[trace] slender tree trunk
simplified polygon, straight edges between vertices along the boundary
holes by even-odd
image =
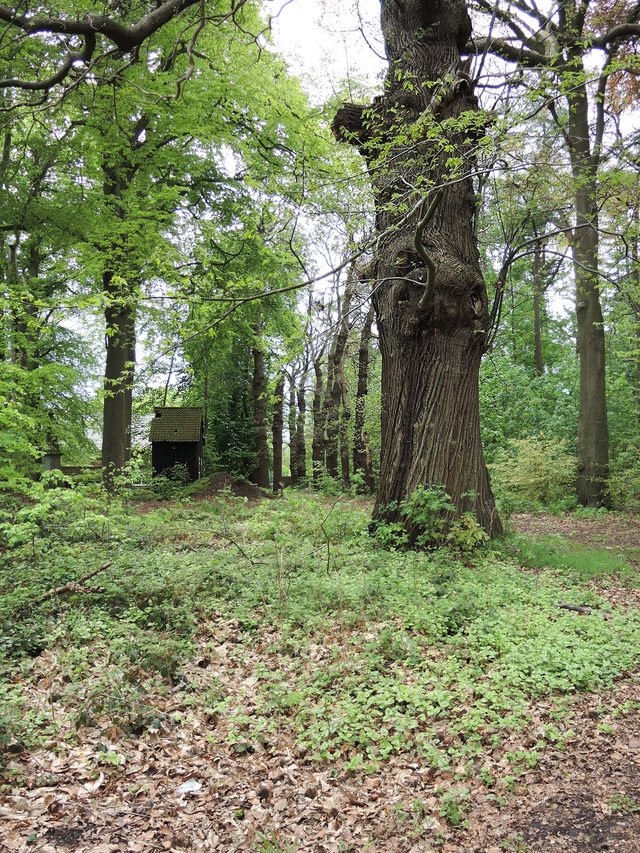
[[[542,350],[542,339],[541,302],[544,292],[544,283],[542,279],[543,269],[543,261],[542,248],[538,242],[534,247],[533,266],[533,297],[534,331],[535,363],[537,377],[543,376],[544,370],[543,357]]]
[[[375,486],[368,443],[368,438],[365,431],[365,417],[366,401],[368,390],[369,354],[374,314],[373,304],[372,303],[365,318],[360,338],[358,360],[358,379],[355,404],[353,466],[355,472],[362,471],[366,489],[370,494],[374,492]]]
[[[273,409],[272,436],[273,454],[273,491],[278,494],[283,486],[282,462],[283,452],[283,422],[284,374],[281,373],[278,377],[274,393],[275,399]]]
[[[305,480],[307,476],[306,461],[306,438],[305,434],[306,422],[306,410],[307,406],[305,385],[308,372],[308,366],[306,366],[301,375],[296,392],[298,413],[296,427],[297,466],[296,471],[296,482],[299,483]]]
[[[289,448],[290,482],[292,486],[298,485],[298,480],[297,476],[298,468],[298,455],[299,451],[297,441],[297,420],[296,397],[296,374],[292,372],[289,376],[288,405],[288,416]]]
[[[323,393],[323,376],[321,359],[317,358],[313,363],[315,378],[313,405],[313,426],[312,449],[312,470],[313,482],[317,486],[324,471],[324,423],[322,407]]]
[[[350,329],[349,316],[353,291],[353,282],[348,280],[340,306],[340,321],[335,335],[332,342],[327,364],[327,377],[323,411],[323,415],[325,438],[325,461],[327,473],[337,480],[339,476],[339,460],[341,456],[341,436],[344,432],[341,424],[344,379],[344,366]]]
[[[444,486],[456,507],[456,516],[470,510],[492,537],[501,533],[480,437],[478,378],[489,322],[486,288],[482,277],[473,226],[476,199],[469,171],[473,163],[469,131],[447,132],[437,141],[443,120],[479,110],[468,76],[460,64],[460,52],[470,35],[471,25],[465,3],[460,0],[403,0],[382,0],[382,26],[389,62],[384,95],[368,108],[344,104],[333,123],[336,136],[358,143],[370,167],[376,195],[376,226],[379,236],[373,299],[379,332],[382,363],[382,421],[381,476],[373,518],[383,521],[404,521],[412,538],[420,531],[402,512],[402,505],[419,486]],[[467,166],[451,174],[451,156]],[[408,195],[408,187],[422,188]]]
[[[260,487],[266,489],[270,488],[269,471],[269,456],[267,434],[267,406],[264,355],[261,349],[256,346],[253,350],[253,385],[254,423],[256,458],[256,464],[253,475],[253,482]],[[256,327],[256,337],[259,338],[261,329]]]
[[[347,381],[343,370],[340,383],[341,393],[339,434],[340,451],[341,473],[342,481],[345,487],[350,486],[350,457],[349,434],[349,423],[351,414],[349,406]]]
[[[290,378],[289,397],[289,422],[291,486],[297,486],[306,479],[306,446],[305,435],[306,403],[305,384],[308,368],[305,364],[302,369],[302,373],[298,381],[296,374],[292,374]]]
[[[586,89],[583,83],[574,87],[568,101],[570,155],[575,191],[576,223],[571,243],[574,265],[576,295],[577,347],[580,364],[580,389],[578,435],[578,464],[577,495],[579,503],[585,506],[600,507],[605,501],[608,472],[608,448],[609,442],[605,379],[605,344],[603,318],[600,299],[598,271],[598,195],[597,166],[590,152],[589,107]]]

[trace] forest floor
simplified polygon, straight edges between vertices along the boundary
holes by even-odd
[[[620,684],[606,695],[585,695],[572,706],[574,738],[562,752],[547,752],[543,757],[530,784],[517,793],[501,810],[500,819],[510,825],[505,837],[521,836],[523,851],[561,851],[587,853],[598,851],[616,851],[634,853],[640,851],[640,715],[640,682],[636,676]],[[584,546],[610,550],[622,556],[633,566],[640,567],[640,518],[609,514],[596,518],[581,519],[573,517],[523,513],[511,516],[511,527],[519,534],[541,537],[553,536],[579,540]],[[612,585],[597,590],[615,606],[640,609],[640,590]],[[598,709],[603,706],[634,709],[620,715],[601,717]]]
[[[23,686],[33,713],[50,713],[57,725],[55,738],[38,748],[12,756],[4,768],[18,783],[10,792],[5,784],[0,800],[0,849],[17,853],[101,853],[175,851],[263,851],[267,853],[366,851],[377,853],[539,853],[543,851],[639,853],[640,849],[640,675],[632,672],[606,690],[574,694],[558,703],[548,696],[531,701],[529,723],[470,765],[443,770],[425,766],[418,755],[403,751],[365,770],[351,765],[348,756],[319,764],[298,745],[284,714],[275,733],[265,740],[229,743],[224,719],[191,702],[191,695],[224,687],[225,694],[241,696],[247,715],[254,710],[258,682],[266,670],[284,665],[275,652],[282,638],[272,625],[248,648],[237,621],[219,613],[201,622],[195,639],[200,651],[184,667],[180,681],[153,699],[157,719],[139,737],[128,736],[116,726],[106,730],[100,719],[75,729],[69,716],[56,720],[55,699],[68,685],[55,648],[41,652]],[[585,519],[521,513],[510,520],[513,531],[529,536],[579,539],[584,546],[611,549],[640,567],[640,519],[613,515]],[[306,666],[320,670],[331,660],[350,655],[360,627],[341,626],[308,648]],[[529,755],[545,722],[558,718],[558,707],[564,718],[558,725],[564,737],[540,752],[536,765],[514,773],[513,755]],[[590,582],[595,592],[619,610],[640,609],[640,590],[607,580]],[[367,636],[376,636],[377,625],[368,623]]]
[[[577,541],[586,546],[608,550],[618,554],[633,566],[640,567],[640,517],[611,513],[584,518],[580,518],[573,515],[558,516],[547,513],[520,513],[510,516],[510,526],[516,533],[534,536],[553,536]]]

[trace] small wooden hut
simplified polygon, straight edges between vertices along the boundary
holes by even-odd
[[[177,465],[184,465],[188,471],[191,482],[201,478],[203,470],[204,431],[202,407],[156,407],[155,415],[151,422],[150,439],[152,446],[152,461],[153,475],[167,474]]]

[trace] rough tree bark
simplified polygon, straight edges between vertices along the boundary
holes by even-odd
[[[113,488],[113,477],[123,470],[130,451],[131,411],[131,392],[133,380],[133,366],[132,355],[135,347],[131,332],[134,327],[134,317],[133,308],[126,298],[122,299],[119,284],[114,284],[114,272],[106,271],[103,275],[103,292],[111,298],[105,311],[106,329],[105,343],[106,355],[104,382],[102,463],[104,471],[105,484],[109,490]]]
[[[339,111],[332,126],[337,137],[358,145],[367,162],[375,191],[378,244],[375,261],[376,283],[373,294],[382,358],[382,433],[380,481],[373,519],[404,522],[401,504],[421,485],[443,485],[455,504],[457,516],[470,510],[492,537],[501,533],[480,437],[478,384],[479,368],[489,326],[488,296],[481,273],[473,225],[476,201],[470,173],[472,141],[454,120],[479,109],[468,76],[461,67],[460,56],[472,29],[464,0],[382,0],[382,27],[389,64],[384,93],[369,108],[346,103]],[[458,157],[463,165],[455,177],[450,174],[450,157]],[[439,126],[446,142],[439,147],[433,133]],[[418,532],[406,521],[411,537]]]
[[[575,187],[575,206],[576,224],[571,241],[575,275],[577,332],[577,349],[580,362],[580,400],[578,426],[578,463],[577,496],[579,504],[596,507],[605,503],[608,472],[609,442],[605,379],[605,339],[599,287],[598,265],[599,243],[598,215],[599,207],[598,178],[598,157],[592,155],[589,119],[589,105],[585,82],[575,86],[568,98],[568,134],[570,158]],[[584,75],[584,64],[579,56],[571,57],[570,66]]]

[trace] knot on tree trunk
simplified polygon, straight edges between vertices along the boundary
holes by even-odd
[[[355,145],[362,146],[368,141],[370,134],[365,115],[365,111],[371,110],[371,107],[347,102],[342,104],[335,116],[331,126],[332,132],[337,141],[350,143]]]

